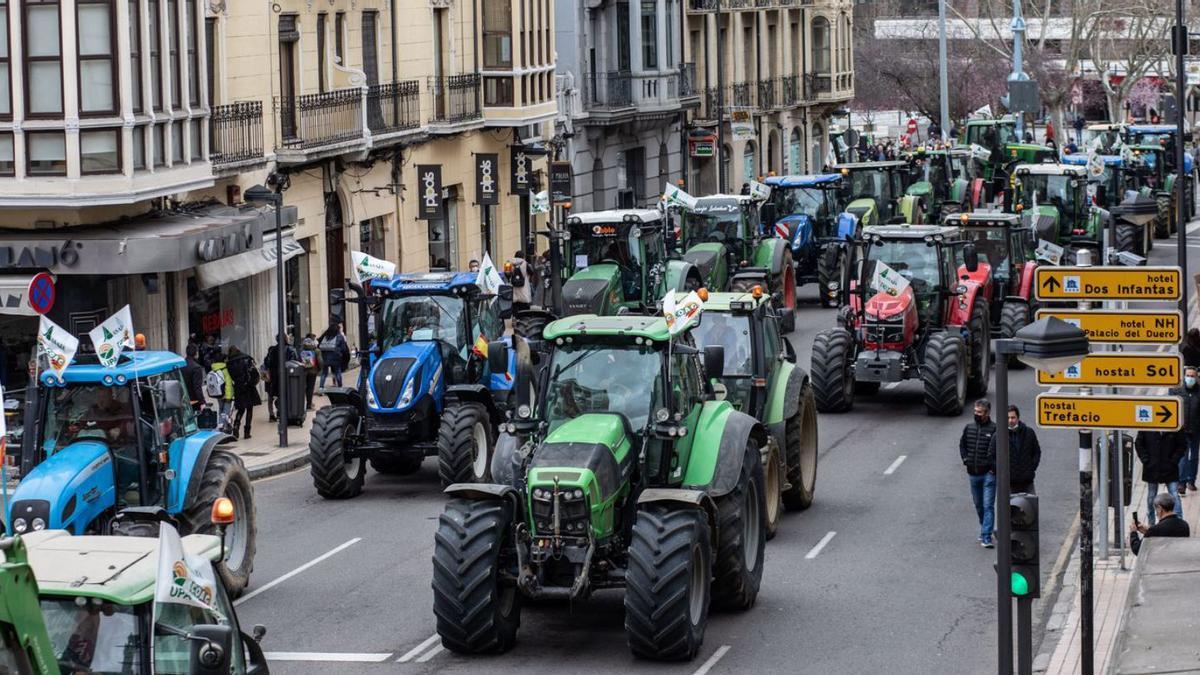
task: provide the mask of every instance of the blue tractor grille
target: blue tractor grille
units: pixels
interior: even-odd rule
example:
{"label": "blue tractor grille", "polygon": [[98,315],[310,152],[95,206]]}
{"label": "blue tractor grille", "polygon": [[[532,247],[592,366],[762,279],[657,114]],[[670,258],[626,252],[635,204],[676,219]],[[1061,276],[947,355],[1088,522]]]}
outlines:
{"label": "blue tractor grille", "polygon": [[394,407],[403,387],[405,377],[415,360],[414,358],[399,357],[385,359],[378,363],[373,374],[373,384],[375,393],[381,407],[388,408]]}

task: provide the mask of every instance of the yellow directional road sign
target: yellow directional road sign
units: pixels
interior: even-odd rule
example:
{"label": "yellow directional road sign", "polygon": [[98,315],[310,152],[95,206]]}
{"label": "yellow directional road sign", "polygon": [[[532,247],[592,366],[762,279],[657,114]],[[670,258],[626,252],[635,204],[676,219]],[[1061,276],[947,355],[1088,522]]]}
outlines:
{"label": "yellow directional road sign", "polygon": [[1143,344],[1178,343],[1182,338],[1182,319],[1179,311],[1123,310],[1116,311],[1102,310],[1075,311],[1071,310],[1047,309],[1037,311],[1036,319],[1053,316],[1073,324],[1085,331],[1091,343],[1138,343]]}
{"label": "yellow directional road sign", "polygon": [[1179,385],[1182,377],[1182,357],[1176,354],[1142,353],[1098,353],[1085,356],[1081,362],[1069,367],[1062,372],[1051,374],[1039,370],[1037,374],[1038,383],[1044,385],[1089,386],[1118,386],[1173,387]]}
{"label": "yellow directional road sign", "polygon": [[1176,301],[1181,297],[1181,273],[1179,267],[1070,267],[1040,266],[1036,270],[1035,289],[1038,300],[1153,300]]}
{"label": "yellow directional road sign", "polygon": [[1063,428],[1094,428],[1140,430],[1178,430],[1180,426],[1181,400],[1174,396],[1144,397],[1092,396],[1053,394],[1041,394],[1037,400],[1039,426]]}

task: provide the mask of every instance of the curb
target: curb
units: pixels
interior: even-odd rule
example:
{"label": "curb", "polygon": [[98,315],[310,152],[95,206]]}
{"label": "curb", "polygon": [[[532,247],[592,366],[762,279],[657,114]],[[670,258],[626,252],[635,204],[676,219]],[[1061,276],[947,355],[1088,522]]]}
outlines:
{"label": "curb", "polygon": [[291,451],[279,458],[247,468],[250,479],[253,481],[289,472],[309,464],[309,451],[307,447],[302,447]]}

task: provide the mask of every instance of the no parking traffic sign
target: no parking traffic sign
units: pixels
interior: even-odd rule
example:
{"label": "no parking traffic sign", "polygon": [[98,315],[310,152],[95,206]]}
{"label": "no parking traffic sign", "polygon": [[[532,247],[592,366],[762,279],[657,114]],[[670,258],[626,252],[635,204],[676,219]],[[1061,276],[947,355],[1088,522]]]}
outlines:
{"label": "no parking traffic sign", "polygon": [[52,308],[56,298],[56,290],[53,277],[48,273],[42,272],[33,276],[30,282],[27,296],[30,307],[39,315],[46,315]]}

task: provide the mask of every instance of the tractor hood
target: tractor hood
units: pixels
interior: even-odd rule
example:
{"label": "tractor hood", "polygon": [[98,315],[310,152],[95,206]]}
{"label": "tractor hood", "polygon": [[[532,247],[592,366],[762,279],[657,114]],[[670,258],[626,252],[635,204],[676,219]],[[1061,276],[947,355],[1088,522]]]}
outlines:
{"label": "tractor hood", "polygon": [[795,250],[804,247],[812,237],[813,223],[811,216],[804,214],[797,214],[780,218],[776,223],[776,234],[780,234],[781,227],[787,232],[791,247]]}
{"label": "tractor hood", "polygon": [[684,260],[693,264],[699,271],[702,278],[707,282],[711,281],[711,275],[720,260],[726,256],[727,248],[723,243],[707,242],[692,246],[683,256]]}
{"label": "tractor hood", "polygon": [[371,373],[368,404],[371,409],[393,411],[406,409],[423,396],[441,387],[442,371],[442,360],[438,342],[431,341],[410,341],[391,347],[374,361]]}
{"label": "tractor hood", "polygon": [[857,217],[859,221],[865,225],[876,224],[877,218],[872,216],[876,211],[876,204],[874,199],[869,197],[865,197],[856,199],[848,204],[845,211]]}
{"label": "tractor hood", "polygon": [[[32,527],[33,518],[42,518],[47,529],[67,529],[76,534],[82,534],[87,525],[101,513],[116,504],[116,483],[113,464],[107,445],[99,440],[80,440],[58,451],[39,464],[24,477],[12,495],[8,522],[12,524],[16,518],[23,518]],[[131,480],[136,481],[136,469]]]}
{"label": "tractor hood", "polygon": [[622,416],[615,414],[591,413],[569,420],[549,435],[536,451],[530,465],[530,488],[537,486],[549,487],[557,483],[562,487],[580,487],[596,501],[605,501],[617,492],[627,479],[633,465],[632,438],[626,422]]}
{"label": "tractor hood", "polygon": [[1055,243],[1059,239],[1058,234],[1059,212],[1053,205],[1040,205],[1034,209],[1026,210],[1022,216],[1022,224],[1033,229],[1037,238]]}
{"label": "tractor hood", "polygon": [[915,304],[915,297],[912,290],[910,286],[896,296],[885,293],[879,293],[868,299],[865,309],[867,316],[881,320],[889,320],[900,316],[911,306]]}
{"label": "tractor hood", "polygon": [[604,314],[611,313],[611,306],[617,304],[617,290],[620,272],[616,264],[602,263],[590,266],[576,273],[563,284],[562,293],[565,310],[565,315],[582,314]]}

